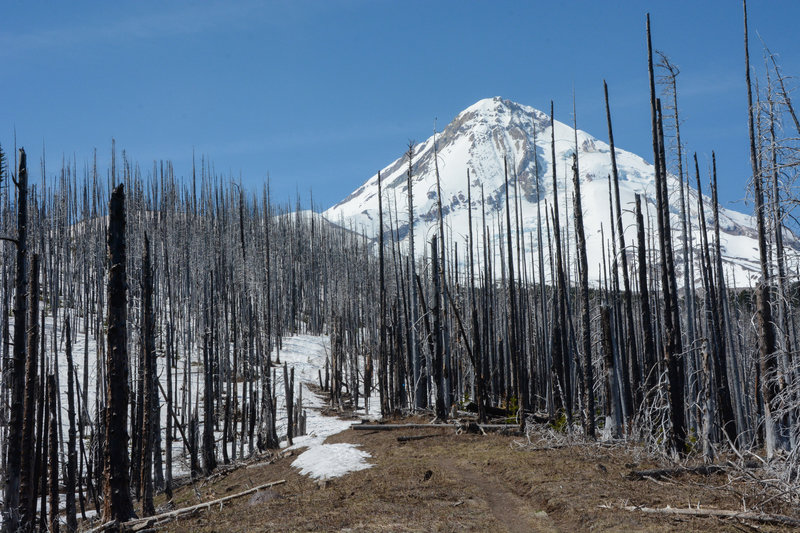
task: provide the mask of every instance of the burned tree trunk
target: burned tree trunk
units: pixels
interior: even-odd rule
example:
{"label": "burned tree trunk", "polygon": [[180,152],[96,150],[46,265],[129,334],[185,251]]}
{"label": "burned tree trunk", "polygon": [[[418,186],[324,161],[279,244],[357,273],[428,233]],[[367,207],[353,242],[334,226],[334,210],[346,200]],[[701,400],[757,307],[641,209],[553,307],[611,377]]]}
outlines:
{"label": "burned tree trunk", "polygon": [[651,113],[657,200],[657,221],[659,234],[662,292],[665,306],[664,317],[665,340],[664,345],[664,359],[669,373],[669,391],[671,428],[670,447],[674,452],[684,453],[687,434],[684,413],[684,371],[681,351],[680,317],[677,302],[677,294],[671,238],[671,230],[669,214],[669,202],[666,183],[666,170],[660,102],[656,99],[649,14],[647,15],[647,25],[648,67],[650,82]]}
{"label": "burned tree trunk", "polygon": [[125,234],[126,218],[124,185],[120,184],[113,190],[109,204],[109,220],[107,240],[108,260],[107,311],[108,328],[107,333],[105,438],[103,448],[103,517],[105,521],[116,520],[123,522],[135,517],[129,486],[129,470],[127,420],[127,411],[129,398],[127,332],[126,242]]}
{"label": "burned tree trunk", "polygon": [[594,376],[592,363],[588,275],[588,265],[586,249],[586,241],[584,232],[580,182],[577,149],[577,129],[575,129],[575,153],[573,163],[574,210],[575,230],[577,241],[576,245],[578,253],[580,284],[581,312],[581,341],[583,353],[584,378],[583,405],[585,411],[584,420],[584,434],[590,439],[595,439],[595,430]]}
{"label": "burned tree trunk", "polygon": [[[47,378],[47,399],[49,415],[48,440],[48,459],[49,467],[48,471],[49,483],[49,531],[52,533],[58,533],[59,529],[59,501],[58,480],[59,476],[58,459],[58,419],[56,406],[57,402],[57,394],[55,376],[51,373]],[[42,500],[46,494],[42,494]]]}
{"label": "burned tree trunk", "polygon": [[427,407],[427,370],[425,366],[425,361],[417,342],[417,289],[414,281],[416,277],[416,267],[414,233],[413,179],[413,167],[414,147],[413,142],[409,142],[409,148],[407,152],[408,164],[407,174],[409,249],[409,259],[410,267],[408,280],[410,296],[409,308],[410,318],[409,331],[410,335],[409,344],[410,355],[413,368],[413,378],[412,385],[414,408],[418,409]]}
{"label": "burned tree trunk", "polygon": [[433,371],[436,388],[435,410],[436,418],[442,422],[446,422],[447,418],[447,410],[445,405],[444,392],[444,382],[442,374],[443,370],[443,347],[441,311],[441,294],[439,264],[439,256],[437,248],[437,236],[433,235],[431,242],[432,274],[434,288],[433,301],[433,317],[434,321],[432,334],[434,344]]}
{"label": "burned tree trunk", "polygon": [[715,264],[717,275],[717,293],[716,300],[718,307],[715,324],[719,341],[717,356],[714,367],[717,381],[717,392],[723,429],[731,442],[735,442],[738,434],[734,413],[732,397],[728,377],[728,358],[724,332],[725,315],[724,311],[725,293],[724,276],[721,251],[719,211],[715,155],[712,150],[712,203],[714,218],[715,248]]}
{"label": "burned tree trunk", "polygon": [[11,377],[10,419],[7,443],[4,496],[4,531],[15,532],[20,526],[20,487],[22,444],[23,411],[25,394],[24,385],[26,354],[26,317],[28,281],[27,260],[27,225],[28,181],[25,150],[20,148],[16,185],[17,189],[17,229],[16,250],[13,355]]}
{"label": "burned tree trunk", "polygon": [[293,422],[294,418],[294,410],[293,408],[294,398],[293,394],[294,390],[294,368],[292,367],[290,377],[288,366],[286,362],[284,362],[283,371],[284,381],[285,397],[287,416],[287,442],[290,447],[293,443],[294,431],[294,426]]}
{"label": "burned tree trunk", "polygon": [[635,214],[637,225],[637,254],[640,310],[642,317],[643,342],[646,383],[647,388],[651,388],[656,385],[658,371],[652,325],[652,319],[647,274],[647,252],[646,248],[644,224],[641,206],[641,195],[635,194]]}
{"label": "burned tree trunk", "polygon": [[[172,348],[173,344],[173,325],[170,321],[167,326],[165,374],[166,374],[167,387],[165,400],[168,413],[173,413],[173,408],[172,374],[173,360]],[[165,436],[165,482],[164,491],[168,498],[172,499],[172,448],[173,416],[168,415],[166,419]],[[168,268],[165,268],[168,277]]]}
{"label": "burned tree trunk", "polygon": [[[472,340],[473,366],[473,371],[475,375],[476,385],[476,400],[478,412],[478,418],[479,422],[486,422],[486,395],[484,365],[482,360],[481,341],[475,285],[474,249],[473,232],[471,190],[469,168],[467,174],[468,210],[469,236],[469,266],[470,288],[471,314]],[[465,338],[465,345],[467,341]]]}
{"label": "burned tree trunk", "polygon": [[380,300],[379,337],[379,386],[381,413],[384,416],[388,415],[390,410],[388,397],[389,391],[388,364],[388,360],[386,338],[386,298],[385,275],[383,210],[381,179],[381,175],[379,170],[377,179],[378,191],[379,233],[379,296]]}
{"label": "burned tree trunk", "polygon": [[65,495],[66,499],[65,506],[67,529],[71,532],[77,531],[77,524],[75,500],[76,481],[77,475],[76,424],[74,373],[70,319],[66,319],[65,324],[65,346],[68,374],[67,379],[68,413],[69,424],[67,454],[67,476],[65,482]]}
{"label": "burned tree trunk", "polygon": [[772,412],[772,403],[778,392],[777,380],[776,341],[770,301],[769,283],[770,284],[764,200],[761,171],[756,148],[756,141],[754,132],[753,103],[750,73],[749,52],[746,0],[743,0],[745,65],[748,105],[748,126],[750,149],[750,158],[753,176],[760,265],[762,277],[756,289],[756,321],[758,333],[759,361],[761,376],[761,397],[764,415],[763,436],[768,458],[773,455],[776,445],[776,430]]}
{"label": "burned tree trunk", "polygon": [[518,348],[517,329],[518,320],[517,311],[517,301],[513,261],[509,198],[508,171],[507,159],[504,158],[505,197],[506,211],[506,221],[507,253],[509,310],[510,312],[508,328],[509,332],[509,351],[513,376],[513,393],[517,400],[520,427],[524,430],[525,424],[525,396],[522,392],[522,381],[520,355]]}
{"label": "burned tree trunk", "polygon": [[[203,418],[203,442],[202,446],[203,472],[206,476],[210,475],[217,466],[215,451],[215,443],[213,431],[214,418],[213,395],[212,355],[211,336],[208,306],[208,301],[206,298],[205,307],[205,328],[203,340],[203,363],[204,379],[203,402],[204,409]],[[255,403],[253,402],[250,413],[254,413]],[[252,434],[252,424],[251,426],[251,436]],[[213,283],[211,291],[213,292]]]}
{"label": "burned tree trunk", "polygon": [[568,425],[572,426],[571,361],[565,337],[567,333],[563,330],[567,327],[566,295],[567,291],[562,250],[560,221],[559,223],[558,188],[556,166],[555,131],[553,102],[551,101],[550,121],[551,125],[551,150],[553,182],[553,206],[551,206],[551,217],[553,221],[553,230],[555,245],[556,264],[555,265],[556,273],[554,277],[557,281],[556,309],[553,315],[553,331],[551,339],[553,358],[553,366],[556,377],[557,387],[560,387]]}
{"label": "burned tree trunk", "polygon": [[24,413],[22,431],[20,499],[20,509],[23,527],[32,527],[35,519],[36,495],[35,485],[40,481],[36,476],[35,461],[36,440],[35,435],[37,401],[37,371],[39,348],[39,322],[38,318],[39,310],[39,255],[34,253],[30,266],[30,289],[28,301],[28,322],[30,326],[27,333],[27,355],[25,381]]}
{"label": "burned tree trunk", "polygon": [[154,383],[155,349],[154,332],[155,326],[152,306],[153,288],[152,269],[150,251],[150,242],[146,232],[144,238],[144,252],[142,266],[142,350],[144,369],[144,380],[143,417],[141,431],[141,455],[140,459],[141,469],[139,478],[141,486],[142,504],[142,516],[150,516],[155,513],[153,498],[153,486],[152,481],[153,433],[160,430],[154,427],[153,413],[154,395]]}
{"label": "burned tree trunk", "polygon": [[614,190],[614,198],[616,230],[619,243],[619,249],[620,261],[623,278],[625,320],[627,333],[625,341],[625,352],[629,369],[629,379],[635,383],[625,385],[627,389],[633,388],[633,398],[625,398],[629,403],[628,407],[633,408],[634,400],[637,408],[643,398],[642,389],[644,382],[641,369],[637,347],[633,316],[633,310],[626,247],[622,217],[619,187],[619,175],[617,165],[607,85],[604,80],[605,105],[607,118]]}

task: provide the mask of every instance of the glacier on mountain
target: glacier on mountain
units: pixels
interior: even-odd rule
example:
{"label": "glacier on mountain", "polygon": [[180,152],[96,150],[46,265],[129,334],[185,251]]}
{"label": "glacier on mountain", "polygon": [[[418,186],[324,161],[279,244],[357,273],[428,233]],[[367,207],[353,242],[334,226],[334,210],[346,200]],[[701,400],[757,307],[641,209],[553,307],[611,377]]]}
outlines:
{"label": "glacier on mountain", "polygon": [[[528,279],[538,279],[532,268],[537,246],[536,229],[539,223],[537,204],[541,213],[544,257],[548,257],[545,217],[553,205],[553,163],[551,155],[551,121],[548,113],[498,97],[481,100],[464,110],[440,133],[414,146],[413,179],[415,244],[418,256],[427,253],[425,244],[438,229],[437,185],[434,158],[438,161],[442,198],[442,210],[449,247],[458,242],[459,261],[463,263],[468,240],[467,171],[470,179],[474,236],[477,250],[483,234],[481,199],[485,198],[486,222],[499,266],[500,246],[505,245],[505,186],[504,159],[508,162],[512,225],[516,228],[514,200],[518,202],[518,218],[526,256]],[[604,242],[607,255],[610,248],[612,218],[609,191],[610,145],[579,129],[576,134],[590,281],[597,283],[601,276]],[[752,216],[720,207],[721,248],[728,286],[746,287],[755,283],[759,275],[755,221]],[[616,153],[625,237],[628,254],[633,254],[636,236],[634,194],[641,194],[645,223],[655,235],[655,186],[653,165],[637,155],[616,147]],[[555,163],[561,224],[570,248],[567,252],[574,257],[572,205],[572,156],[575,150],[575,129],[557,120],[553,122],[556,154]],[[378,229],[377,173],[346,198],[323,213],[330,220],[375,238]],[[384,205],[384,231],[389,239],[389,213],[404,247],[408,238],[407,181],[408,160],[405,154],[381,170]],[[680,186],[676,176],[669,174],[667,182],[679,282],[683,283],[681,262],[683,251],[680,215]],[[693,244],[696,248],[700,238],[697,211],[697,190],[688,187],[690,235]],[[713,242],[712,202],[704,194],[703,203],[709,226],[709,240]],[[788,235],[789,246],[796,247],[796,239]],[[657,251],[653,249],[652,262],[657,262]],[[549,279],[549,268],[545,268],[545,277]]]}

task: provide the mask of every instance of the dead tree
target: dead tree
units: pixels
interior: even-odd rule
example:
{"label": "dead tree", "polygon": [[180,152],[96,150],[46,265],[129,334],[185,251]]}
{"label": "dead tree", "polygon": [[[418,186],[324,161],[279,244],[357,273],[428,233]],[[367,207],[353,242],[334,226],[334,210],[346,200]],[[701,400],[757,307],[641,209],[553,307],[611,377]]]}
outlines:
{"label": "dead tree", "polygon": [[[441,183],[439,171],[437,150],[434,130],[434,166],[436,178],[438,223],[440,239],[439,254],[440,252],[439,266],[441,301],[445,301],[449,295],[447,278],[446,245],[446,237],[444,228]],[[447,306],[440,303],[441,320],[444,325],[441,332],[441,336],[443,355],[443,376],[442,385],[444,389],[444,397],[445,409],[449,409],[452,405],[451,377],[452,373],[451,362],[451,350],[448,323],[449,325]]]}
{"label": "dead tree", "polygon": [[65,508],[67,527],[68,531],[73,532],[77,531],[77,525],[75,499],[75,495],[77,475],[76,424],[75,395],[75,388],[74,383],[75,379],[72,352],[72,344],[70,320],[66,318],[65,323],[65,349],[68,373],[67,379],[68,413],[69,424],[67,454],[67,475],[65,481]]}
{"label": "dead tree", "polygon": [[[217,466],[215,450],[215,441],[213,431],[214,419],[212,356],[212,339],[208,305],[208,298],[205,298],[204,313],[205,314],[203,340],[203,362],[204,380],[203,403],[204,408],[203,421],[203,442],[202,446],[203,472],[206,476],[210,475]],[[254,414],[255,405],[252,405],[250,413]],[[251,423],[250,435],[252,435],[253,428]],[[210,290],[213,294],[213,282]]]}
{"label": "dead tree", "polygon": [[648,264],[645,237],[645,233],[640,194],[635,194],[635,215],[637,226],[637,252],[639,296],[643,342],[643,358],[645,365],[646,385],[648,389],[654,387],[657,381],[658,367],[655,351],[655,344],[653,336],[652,320],[647,271]]}
{"label": "dead tree", "polygon": [[513,394],[517,401],[520,427],[524,430],[525,424],[525,396],[522,392],[522,379],[520,359],[521,355],[518,350],[517,331],[518,318],[516,288],[513,261],[509,198],[508,171],[507,158],[504,157],[505,200],[506,210],[506,223],[508,283],[509,313],[508,335],[509,352],[513,376]]}
{"label": "dead tree", "polygon": [[[619,190],[619,175],[617,165],[607,85],[604,80],[604,87],[605,103],[608,127],[613,181],[614,187],[614,217],[616,225],[616,231],[619,242],[619,251],[621,268],[623,276],[624,303],[626,330],[625,342],[626,368],[630,371],[622,373],[629,376],[628,383],[623,383],[623,392],[629,412],[633,412],[633,406],[634,400],[638,408],[642,398],[642,389],[644,381],[637,348],[632,305],[631,287],[628,270],[627,252],[622,221],[622,209]],[[632,380],[639,383],[631,385]]]}
{"label": "dead tree", "polygon": [[[153,281],[150,248],[150,242],[146,232],[144,238],[144,251],[142,263],[142,352],[144,368],[144,380],[143,417],[141,431],[141,472],[139,477],[141,486],[142,504],[142,516],[149,516],[155,513],[153,498],[152,467],[154,432],[161,430],[154,425],[154,390],[156,377],[155,372],[155,327],[152,301],[153,297]],[[160,453],[159,449],[154,453]]]}
{"label": "dead tree", "polygon": [[378,194],[379,228],[378,263],[379,261],[379,296],[380,300],[379,339],[379,387],[381,411],[382,416],[388,415],[390,410],[388,396],[389,392],[388,385],[389,380],[388,367],[388,359],[386,337],[386,298],[385,275],[384,242],[383,203],[382,199],[381,178],[380,170],[377,177]]}
{"label": "dead tree", "polygon": [[687,434],[684,413],[684,371],[681,353],[680,315],[677,303],[677,294],[671,238],[671,228],[669,214],[669,201],[667,193],[665,155],[663,137],[663,124],[661,118],[660,102],[656,99],[650,26],[650,18],[647,14],[647,29],[648,67],[650,83],[651,112],[657,204],[657,221],[659,236],[662,292],[665,306],[664,317],[664,359],[668,368],[669,382],[670,416],[671,422],[670,447],[673,452],[684,453]]}
{"label": "dead tree", "polygon": [[681,238],[683,253],[683,262],[684,284],[683,291],[686,308],[685,318],[688,348],[687,356],[687,370],[689,374],[689,382],[687,392],[691,398],[696,397],[697,387],[694,375],[698,365],[693,347],[695,340],[694,324],[695,318],[693,295],[691,289],[689,256],[690,252],[688,244],[689,234],[689,228],[686,215],[686,202],[683,184],[684,175],[683,162],[683,148],[680,135],[680,124],[677,94],[677,77],[680,72],[677,66],[672,63],[666,55],[661,52],[656,51],[660,58],[658,66],[666,72],[658,80],[664,84],[667,99],[665,107],[667,114],[667,118],[671,118],[674,130],[678,181],[680,188],[681,222]]}
{"label": "dead tree", "polygon": [[115,520],[123,522],[136,516],[130,495],[127,421],[127,411],[129,398],[127,332],[126,239],[125,235],[126,219],[124,185],[120,184],[113,190],[109,204],[109,220],[107,236],[108,264],[107,303],[107,315],[108,325],[107,336],[105,436],[103,446],[103,517],[105,521]]}
{"label": "dead tree", "polygon": [[[49,468],[48,472],[49,482],[49,520],[48,518],[49,530],[52,533],[58,533],[59,529],[59,486],[58,482],[59,476],[58,453],[58,419],[56,406],[57,402],[57,388],[54,374],[47,375],[47,399],[49,415],[48,440],[48,458]],[[42,500],[46,496],[42,494]]]}
{"label": "dead tree", "polygon": [[575,153],[573,157],[573,167],[574,207],[573,211],[577,241],[578,262],[581,305],[581,348],[583,352],[583,367],[584,379],[583,406],[585,411],[584,420],[584,433],[590,439],[595,439],[594,400],[594,376],[592,364],[589,291],[588,280],[588,265],[586,249],[586,243],[583,222],[578,156],[577,129],[575,123]]}
{"label": "dead tree", "polygon": [[[469,237],[469,269],[471,316],[472,338],[473,371],[475,375],[476,385],[476,399],[478,414],[478,418],[481,423],[486,421],[486,397],[484,365],[481,348],[481,341],[475,284],[474,247],[470,174],[468,168],[467,173],[468,211]],[[465,338],[464,343],[469,344]]]}
{"label": "dead tree", "polygon": [[759,361],[761,376],[761,400],[765,419],[762,432],[768,458],[773,456],[776,445],[776,430],[772,412],[772,402],[778,394],[777,378],[776,341],[770,301],[769,283],[770,283],[764,200],[761,171],[757,153],[754,129],[752,86],[750,74],[749,47],[746,0],[743,1],[745,63],[748,106],[748,126],[750,149],[750,157],[753,179],[755,202],[755,214],[757,225],[760,267],[762,276],[756,289],[756,319],[758,335]]}
{"label": "dead tree", "polygon": [[406,154],[408,161],[407,182],[408,206],[409,256],[410,269],[408,280],[410,296],[409,308],[410,316],[409,333],[410,331],[409,348],[410,357],[413,367],[413,380],[412,384],[414,407],[418,409],[427,407],[427,374],[423,356],[417,342],[417,334],[416,330],[418,318],[417,299],[417,288],[414,281],[416,277],[416,267],[414,233],[413,177],[414,144],[411,140]]}
{"label": "dead tree", "polygon": [[553,205],[551,209],[551,216],[553,223],[553,232],[555,243],[556,268],[557,291],[555,309],[553,316],[554,327],[551,339],[553,358],[553,367],[556,377],[554,389],[560,387],[568,425],[572,426],[572,413],[571,358],[568,352],[565,329],[567,328],[567,291],[561,239],[561,229],[559,219],[558,194],[558,188],[556,166],[555,131],[554,120],[554,108],[552,100],[550,117],[551,127],[551,148],[553,187]]}
{"label": "dead tree", "polygon": [[4,495],[4,532],[16,532],[20,524],[20,487],[22,444],[23,412],[25,394],[24,385],[26,354],[26,326],[28,277],[27,264],[27,233],[28,181],[25,149],[20,148],[17,176],[15,182],[17,193],[17,225],[15,280],[13,354],[11,376],[10,418],[7,444]]}
{"label": "dead tree", "polygon": [[443,370],[443,348],[441,300],[442,300],[439,267],[439,256],[437,248],[437,236],[434,234],[431,241],[432,274],[434,290],[432,306],[432,310],[434,322],[432,334],[434,346],[433,351],[433,373],[436,386],[435,413],[438,420],[445,423],[447,419],[447,410],[445,405],[444,392],[444,382],[442,374]]}
{"label": "dead tree", "polygon": [[293,402],[294,398],[293,394],[294,388],[294,367],[292,367],[290,377],[288,366],[286,362],[284,362],[283,370],[286,408],[287,414],[287,442],[290,447],[293,444],[294,430],[293,424],[294,416]]}
{"label": "dead tree", "polygon": [[27,334],[24,410],[22,433],[20,499],[20,509],[23,527],[32,527],[35,521],[36,493],[35,486],[39,481],[35,467],[37,440],[35,436],[37,400],[37,371],[39,348],[39,267],[40,263],[38,254],[34,254],[30,264],[30,273],[29,277],[30,289],[28,301],[28,320],[29,328]]}
{"label": "dead tree", "polygon": [[724,332],[725,328],[725,314],[724,310],[726,297],[724,276],[721,251],[719,209],[715,155],[712,150],[712,203],[714,219],[715,249],[716,287],[717,292],[716,299],[718,307],[715,325],[719,341],[714,368],[717,382],[717,392],[723,431],[725,431],[730,441],[735,443],[738,433],[734,413],[732,396],[728,378],[728,358]]}

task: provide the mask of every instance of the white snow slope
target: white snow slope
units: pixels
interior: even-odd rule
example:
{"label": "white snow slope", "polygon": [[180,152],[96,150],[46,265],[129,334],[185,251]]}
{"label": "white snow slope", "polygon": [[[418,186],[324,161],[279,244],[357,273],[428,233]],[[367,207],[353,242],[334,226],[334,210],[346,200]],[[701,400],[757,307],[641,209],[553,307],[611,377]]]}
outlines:
{"label": "white snow slope", "polygon": [[[295,391],[302,389],[302,407],[307,417],[306,423],[307,435],[294,438],[293,449],[308,448],[292,463],[301,473],[315,479],[328,479],[374,466],[368,462],[370,455],[352,443],[324,444],[326,438],[349,428],[352,422],[323,415],[320,411],[326,402],[308,389],[308,384],[318,381],[318,372],[324,369],[326,355],[330,346],[329,336],[299,335],[284,338],[282,350],[273,349],[272,360],[278,359],[295,370]],[[94,420],[97,340],[83,330],[82,321],[74,319],[76,312],[67,310],[73,321],[73,353],[75,369],[79,377],[83,375],[83,355],[86,348],[89,353],[89,412]],[[67,399],[67,367],[63,331],[54,332],[52,316],[47,316],[43,330],[50,365],[57,364],[63,414],[62,429],[64,436],[69,431],[69,421],[66,415]],[[279,437],[285,437],[287,425],[283,375],[279,369],[276,373],[277,420],[276,427]],[[173,476],[189,474],[189,460],[179,436],[173,443]],[[203,357],[196,351],[191,354],[193,391],[203,391],[202,366],[195,364]],[[369,410],[358,410],[357,415],[366,418],[378,418],[379,402],[377,395],[369,399]],[[166,386],[163,354],[159,352],[157,366],[162,386]],[[166,404],[161,401],[162,447],[166,439],[164,424],[168,415]],[[175,367],[179,383],[183,383],[183,360]],[[241,402],[244,383],[240,383],[237,393]],[[181,408],[179,400],[174,407],[179,418]],[[217,458],[221,460],[222,453],[218,443]],[[221,441],[221,432],[216,432],[217,443]],[[190,353],[182,345],[179,353]],[[87,516],[94,516],[94,510],[87,512]],[[61,509],[66,500],[62,494]],[[245,443],[245,454],[250,453]],[[285,439],[280,445],[287,446]],[[91,445],[87,438],[86,445]]]}
{"label": "white snow slope", "polygon": [[[325,359],[330,343],[329,337],[322,337],[306,335],[298,335],[283,339],[283,348],[280,352],[280,361],[286,363],[295,369],[295,379],[303,388],[303,406],[307,415],[307,435],[294,438],[292,448],[308,448],[291,464],[303,474],[315,479],[328,479],[341,476],[353,471],[363,470],[373,466],[366,461],[371,456],[366,452],[358,449],[356,445],[348,443],[324,444],[326,438],[349,428],[352,422],[322,415],[319,410],[325,405],[324,401],[307,387],[307,383],[315,383],[318,379],[318,373],[325,365]],[[371,406],[378,406],[378,401],[372,401]],[[283,406],[279,403],[279,413]]]}
{"label": "white snow slope", "polygon": [[[553,167],[551,153],[551,124],[549,115],[530,107],[497,97],[481,100],[460,113],[436,138],[432,137],[414,147],[413,178],[415,246],[418,257],[429,251],[428,241],[436,230],[438,213],[434,150],[437,154],[442,193],[442,210],[449,239],[458,243],[460,260],[464,260],[468,233],[467,174],[469,170],[472,193],[472,214],[476,243],[482,238],[481,193],[486,197],[486,219],[493,245],[505,244],[505,234],[497,229],[505,226],[504,157],[508,160],[512,226],[515,226],[514,199],[519,195],[521,225],[527,254],[536,254],[537,202],[537,180],[539,187],[544,257],[548,258],[545,216],[553,202]],[[605,143],[578,129],[578,153],[581,194],[590,278],[595,282],[599,279],[603,255],[603,243],[611,240],[611,218],[608,177],[611,173],[610,147]],[[729,285],[747,286],[757,280],[758,260],[755,221],[752,216],[720,208],[721,248]],[[636,236],[634,197],[638,192],[642,197],[645,222],[655,229],[654,166],[635,154],[616,148],[624,229],[628,253],[632,254]],[[377,174],[345,199],[323,213],[328,219],[371,236],[378,235]],[[555,120],[556,169],[559,207],[562,230],[568,232],[569,253],[574,255],[572,163],[575,129]],[[384,199],[384,232],[389,230],[389,210],[405,246],[408,242],[407,158],[403,156],[381,170]],[[674,247],[679,265],[683,253],[678,179],[670,174],[668,180]],[[690,234],[695,247],[699,241],[696,191],[692,188],[689,195],[691,228]],[[713,221],[710,198],[704,196],[704,209],[710,225]],[[788,245],[797,249],[797,241],[788,234]],[[722,175],[719,187],[726,186]],[[499,247],[494,253],[499,262]],[[529,272],[533,262],[527,259]]]}

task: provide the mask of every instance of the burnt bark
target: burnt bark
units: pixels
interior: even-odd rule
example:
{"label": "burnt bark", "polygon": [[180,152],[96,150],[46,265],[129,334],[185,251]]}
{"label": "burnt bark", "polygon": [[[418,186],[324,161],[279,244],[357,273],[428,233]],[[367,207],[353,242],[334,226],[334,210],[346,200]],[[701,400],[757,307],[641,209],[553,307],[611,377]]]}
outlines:
{"label": "burnt bark", "polygon": [[154,320],[152,299],[153,295],[153,282],[150,247],[150,240],[145,232],[144,239],[144,251],[142,263],[142,352],[144,369],[143,382],[143,404],[142,408],[143,416],[141,430],[140,485],[141,483],[142,507],[141,511],[143,516],[150,516],[155,513],[153,497],[152,467],[154,432],[161,429],[154,426],[154,403],[155,358]]}
{"label": "burnt bark", "polygon": [[[59,476],[58,453],[58,419],[56,406],[57,402],[57,388],[54,374],[50,374],[47,378],[47,397],[49,416],[48,439],[48,459],[49,467],[48,471],[49,485],[49,519],[48,517],[49,531],[52,533],[58,533],[59,529],[59,499],[58,482]],[[43,500],[45,495],[42,495]]]}
{"label": "burnt bark", "polygon": [[106,396],[105,431],[103,450],[103,517],[105,521],[117,520],[123,522],[135,517],[130,493],[127,421],[127,413],[129,398],[129,377],[127,339],[127,287],[126,264],[126,239],[125,235],[126,219],[124,185],[120,184],[112,192],[109,204],[109,220],[107,236],[108,266],[107,299],[107,318],[108,322],[107,339],[105,392]]}
{"label": "burnt bark", "polygon": [[67,475],[65,481],[65,507],[67,530],[71,532],[77,531],[77,524],[75,498],[77,475],[76,424],[75,395],[75,388],[74,384],[75,378],[72,351],[72,341],[70,319],[65,319],[65,349],[68,373],[67,379],[68,413],[69,424],[67,452]]}
{"label": "burnt bark", "polygon": [[20,526],[20,496],[22,437],[25,392],[24,386],[26,355],[26,321],[28,281],[27,260],[27,236],[28,180],[25,150],[20,148],[16,183],[17,193],[17,228],[15,278],[13,349],[11,365],[11,389],[9,431],[7,438],[7,447],[4,486],[3,529],[7,532],[15,532]]}
{"label": "burnt bark", "polygon": [[29,278],[30,288],[27,307],[29,328],[27,334],[24,410],[21,447],[20,509],[23,527],[32,527],[35,519],[36,493],[35,485],[39,482],[35,467],[37,439],[35,438],[37,401],[37,368],[39,356],[39,288],[39,268],[40,262],[38,254],[34,254],[31,261]]}

